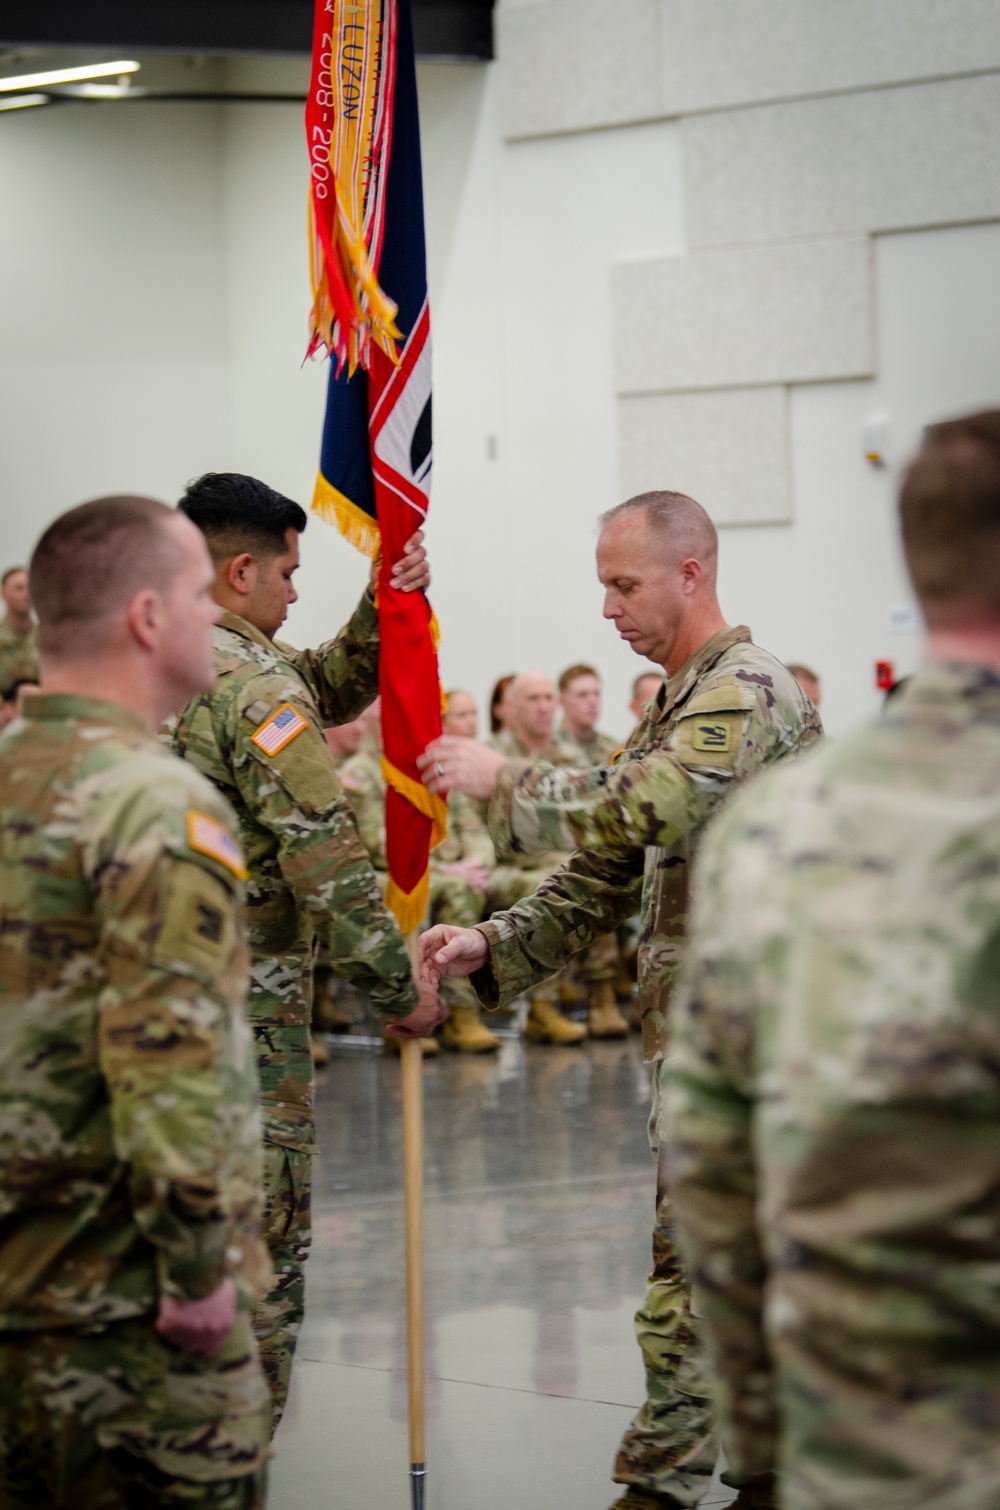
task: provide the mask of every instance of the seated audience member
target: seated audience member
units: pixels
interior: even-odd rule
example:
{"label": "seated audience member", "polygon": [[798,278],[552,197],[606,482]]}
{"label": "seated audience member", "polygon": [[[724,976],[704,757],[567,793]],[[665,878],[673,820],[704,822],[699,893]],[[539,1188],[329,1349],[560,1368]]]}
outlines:
{"label": "seated audience member", "polygon": [[637,722],[644,718],[646,705],[655,697],[663,680],[662,674],[654,671],[640,673],[632,683],[632,696],[629,705],[629,710]]}
{"label": "seated audience member", "polygon": [[0,578],[0,598],[4,605],[4,615],[0,622],[0,687],[5,687],[18,680],[37,682],[40,675],[36,624],[33,616],[27,569],[16,566],[7,569]]}
{"label": "seated audience member", "polygon": [[506,727],[507,709],[506,700],[508,691],[515,678],[515,674],[509,674],[499,678],[495,684],[490,697],[490,732],[492,737],[501,733]]}
{"label": "seated audience member", "polygon": [[442,730],[444,734],[476,740],[478,736],[478,712],[475,700],[471,693],[461,689],[454,689],[445,693],[445,708],[442,718]]}
{"label": "seated audience member", "polygon": [[[473,926],[482,919],[485,898],[495,857],[486,827],[471,800],[456,792],[448,797],[448,837],[430,853],[429,923],[450,922],[457,926]],[[382,748],[380,718],[380,699],[361,716],[366,726],[361,750],[341,767],[340,775],[346,796],[354,809],[361,837],[383,886],[387,872],[385,818],[386,786],[381,773]],[[501,1042],[481,1023],[478,1004],[469,981],[461,981],[457,990],[443,990],[440,995],[450,1014],[440,1030],[441,1044],[457,1052],[476,1053],[495,1051]]]}
{"label": "seated audience member", "polygon": [[346,724],[325,728],[323,732],[325,741],[333,757],[335,766],[339,770],[342,765],[360,749],[365,731],[364,717],[359,717]]}
{"label": "seated audience member", "polygon": [[787,668],[801,688],[810,699],[814,706],[819,712],[821,700],[821,684],[819,676],[807,666],[801,663],[789,663]]}
{"label": "seated audience member", "polygon": [[562,721],[556,737],[569,753],[573,766],[604,766],[621,746],[620,742],[598,730],[597,725],[601,712],[602,693],[600,677],[593,667],[584,662],[568,667],[560,676],[558,686]]}
{"label": "seated audience member", "polygon": [[1000,1501],[1000,972],[1000,410],[932,426],[902,485],[900,508],[905,559],[929,626],[929,662],[878,718],[794,764],[783,762],[736,793],[707,832],[696,866],[687,970],[674,995],[665,1094],[669,1190],[720,1376],[717,1395],[730,1470],[760,1477],[781,1470],[780,1505],[828,1510],[992,1510]]}

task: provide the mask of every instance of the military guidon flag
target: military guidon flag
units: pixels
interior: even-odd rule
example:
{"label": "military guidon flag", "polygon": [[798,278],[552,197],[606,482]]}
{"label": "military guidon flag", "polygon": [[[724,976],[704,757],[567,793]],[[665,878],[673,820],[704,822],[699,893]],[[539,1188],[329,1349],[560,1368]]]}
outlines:
{"label": "military guidon flag", "polygon": [[314,291],[309,353],[325,349],[335,360],[330,373],[320,466],[312,507],[368,555],[380,558],[378,597],[388,874],[386,899],[405,933],[423,919],[428,895],[428,853],[446,832],[446,802],[425,790],[415,760],[442,727],[434,616],[423,593],[401,593],[390,586],[390,568],[428,512],[431,471],[431,354],[416,78],[410,0],[316,0],[312,74],[305,115],[311,166],[311,262]]}

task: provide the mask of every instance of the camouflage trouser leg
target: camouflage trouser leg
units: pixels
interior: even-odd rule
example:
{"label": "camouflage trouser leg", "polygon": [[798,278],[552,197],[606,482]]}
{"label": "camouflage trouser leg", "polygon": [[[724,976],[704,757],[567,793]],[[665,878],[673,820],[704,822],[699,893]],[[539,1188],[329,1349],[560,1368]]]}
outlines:
{"label": "camouflage trouser leg", "polygon": [[[484,899],[478,891],[460,876],[436,873],[431,869],[428,914],[429,925],[445,924],[466,928],[475,926],[483,917]],[[469,980],[465,978],[445,978],[440,982],[439,993],[446,1005],[465,1005],[477,1007],[477,999]]]}
{"label": "camouflage trouser leg", "polygon": [[615,980],[619,967],[619,957],[618,942],[616,935],[612,933],[598,938],[582,952],[577,961],[577,968],[580,978],[589,985]]}
{"label": "camouflage trouser leg", "polygon": [[691,1312],[691,1295],[673,1239],[661,1157],[658,1170],[656,1223],[653,1234],[653,1263],[644,1304],[635,1315],[635,1331],[645,1364],[647,1398],[623,1436],[612,1474],[615,1481],[671,1496],[682,1505],[696,1505],[707,1491],[716,1462],[717,1450],[707,1360]]}
{"label": "camouflage trouser leg", "polygon": [[201,1360],[169,1347],[158,1337],[151,1317],[121,1322],[87,1333],[71,1329],[0,1337],[0,1510],[264,1510],[270,1405],[245,1310],[217,1355]]}
{"label": "camouflage trouser leg", "polygon": [[253,1306],[253,1329],[259,1345],[260,1357],[272,1397],[274,1431],[278,1426],[286,1403],[295,1348],[304,1315],[305,1295],[304,1267],[311,1243],[311,1154],[264,1141],[264,1173],[265,1207],[262,1228],[275,1272],[275,1285],[266,1298]]}

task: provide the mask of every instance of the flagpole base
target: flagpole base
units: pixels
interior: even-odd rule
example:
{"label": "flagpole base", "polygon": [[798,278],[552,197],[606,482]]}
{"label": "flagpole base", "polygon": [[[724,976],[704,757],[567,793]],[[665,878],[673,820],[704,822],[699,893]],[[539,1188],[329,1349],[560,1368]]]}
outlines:
{"label": "flagpole base", "polygon": [[426,1473],[425,1464],[411,1464],[410,1470],[411,1484],[411,1502],[412,1510],[424,1510],[424,1501]]}

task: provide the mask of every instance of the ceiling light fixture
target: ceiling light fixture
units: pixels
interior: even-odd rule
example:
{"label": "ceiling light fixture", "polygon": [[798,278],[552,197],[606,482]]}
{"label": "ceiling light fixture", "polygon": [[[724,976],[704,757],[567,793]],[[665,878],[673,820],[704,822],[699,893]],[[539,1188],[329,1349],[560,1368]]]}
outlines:
{"label": "ceiling light fixture", "polygon": [[0,111],[7,111],[49,104],[49,96],[42,94],[25,94],[8,99],[0,98]]}
{"label": "ceiling light fixture", "polygon": [[18,76],[0,77],[0,92],[18,91],[138,72],[141,66],[138,61],[120,60],[111,62],[85,65]]}

